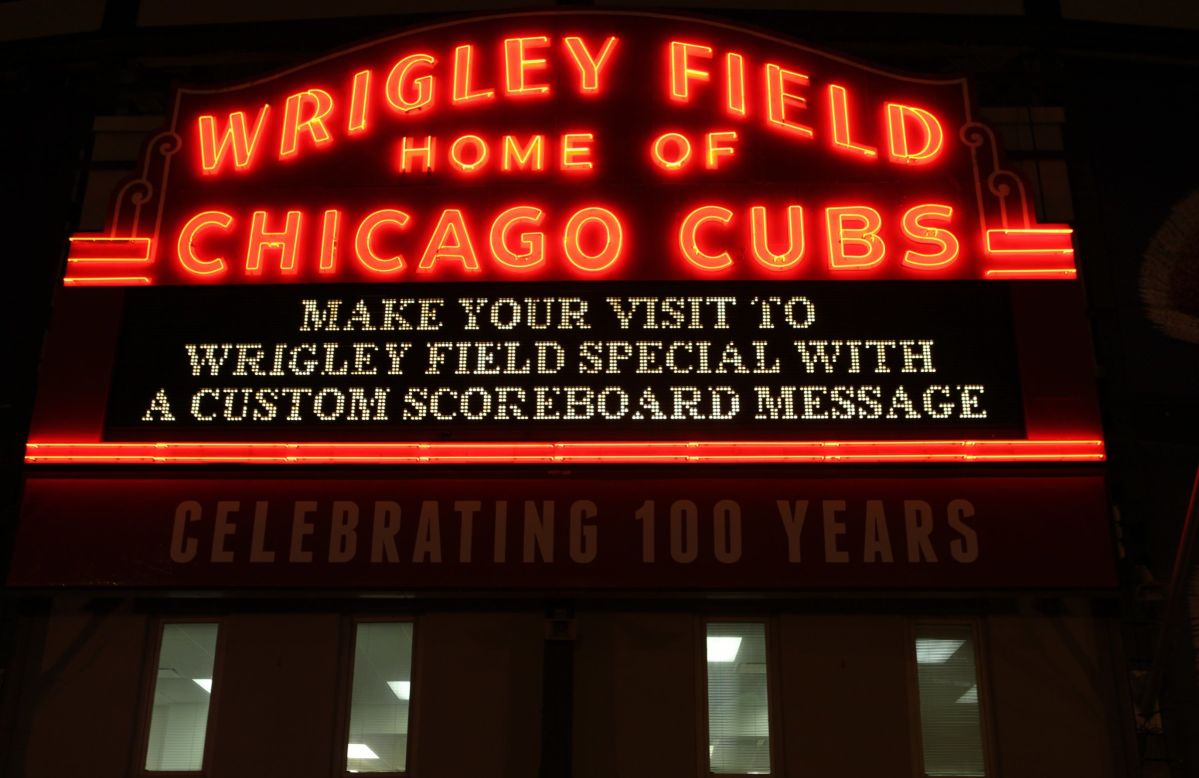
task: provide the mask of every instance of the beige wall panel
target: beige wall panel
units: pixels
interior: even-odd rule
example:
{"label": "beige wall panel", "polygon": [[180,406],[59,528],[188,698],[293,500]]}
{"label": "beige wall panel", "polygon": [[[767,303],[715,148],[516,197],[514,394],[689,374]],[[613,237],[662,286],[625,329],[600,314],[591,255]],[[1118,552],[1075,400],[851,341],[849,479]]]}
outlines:
{"label": "beige wall panel", "polygon": [[122,186],[142,169],[139,163],[143,145],[163,127],[167,118],[160,116],[99,116],[94,123],[94,139],[91,157],[92,163],[128,163],[125,169],[93,169],[89,171],[81,211],[79,230],[85,232],[106,230],[112,209],[113,198]]}
{"label": "beige wall panel", "polygon": [[575,660],[574,723],[574,778],[696,778],[699,749],[696,712],[698,622],[693,616],[678,614],[630,614],[586,613],[578,615]]}
{"label": "beige wall panel", "polygon": [[536,775],[539,761],[542,654],[544,638],[544,617],[539,613],[506,613],[484,614],[441,613],[422,616],[417,622],[415,636],[412,738],[413,750],[408,759],[411,771],[422,778],[494,777],[499,778],[528,778]]}
{"label": "beige wall panel", "polygon": [[[500,0],[446,0],[433,2],[416,0],[344,0],[334,3],[323,0],[207,0],[203,3],[174,0],[141,0],[138,24],[149,26],[311,19],[422,13],[458,13],[467,12],[490,13],[512,11],[513,5]],[[554,3],[549,0],[521,4],[522,11],[541,6],[553,7]]]}
{"label": "beige wall panel", "polygon": [[1094,778],[1123,775],[1119,768],[1121,735],[1114,705],[1114,673],[1103,644],[1102,623],[1088,617],[1010,616],[988,618],[985,660],[989,660],[991,703],[998,743],[1000,774],[1025,778],[1059,778],[1066,775]]}
{"label": "beige wall panel", "polygon": [[630,8],[634,7],[655,8],[757,10],[815,11],[826,12],[905,13],[971,15],[1018,15],[1023,13],[1022,0],[927,0],[809,0],[760,0],[748,3],[738,3],[727,0],[656,0],[652,3],[641,0],[598,0],[596,6]]}
{"label": "beige wall panel", "polygon": [[94,170],[89,172],[80,215],[79,230],[83,232],[100,232],[106,229],[112,213],[113,198],[118,190],[132,176],[132,170]]}
{"label": "beige wall panel", "polygon": [[338,686],[339,616],[324,614],[240,614],[223,620],[219,662],[223,659],[210,724],[212,775],[246,775],[286,778],[328,777],[334,756],[332,752],[338,739],[336,714]]}
{"label": "beige wall panel", "polygon": [[[151,26],[328,18],[423,13],[491,13],[512,11],[514,6],[501,0],[448,0],[444,2],[379,0],[344,0],[336,4],[318,0],[209,0],[203,4],[166,0],[142,0],[138,21],[142,25]],[[976,15],[1018,15],[1024,12],[1022,0],[972,0],[966,4],[958,0],[907,0],[899,3],[886,0],[763,0],[752,3],[738,3],[727,0],[600,0],[595,5],[604,7],[656,10],[663,8],[705,8],[717,10],[771,10],[844,12]],[[548,0],[536,0],[515,6],[520,10],[552,9],[556,4]]]}
{"label": "beige wall panel", "polygon": [[909,721],[907,628],[903,618],[890,616],[795,615],[779,617],[777,644],[782,651],[773,688],[781,689],[787,703],[782,721],[772,726],[772,735],[781,739],[786,776],[836,776],[840,778],[886,778],[890,776],[911,777],[911,737]]}
{"label": "beige wall panel", "polygon": [[129,750],[136,747],[136,731],[147,639],[147,618],[122,611],[99,615],[77,608],[60,597],[49,620],[39,678],[29,680],[41,690],[26,747],[26,778],[61,778],[65,776],[87,776],[93,778],[127,776],[133,759]]}
{"label": "beige wall panel", "polygon": [[1184,29],[1199,29],[1199,4],[1192,0],[1140,0],[1136,3],[1125,0],[1061,0],[1062,16],[1067,19],[1134,25],[1160,26]]}
{"label": "beige wall panel", "polygon": [[168,121],[168,117],[159,115],[137,116],[97,116],[94,125],[94,140],[91,158],[93,162],[127,161],[134,162],[140,158],[143,145],[154,135],[164,129]]}
{"label": "beige wall panel", "polygon": [[0,40],[14,40],[94,31],[100,29],[106,0],[19,0],[0,4]]}

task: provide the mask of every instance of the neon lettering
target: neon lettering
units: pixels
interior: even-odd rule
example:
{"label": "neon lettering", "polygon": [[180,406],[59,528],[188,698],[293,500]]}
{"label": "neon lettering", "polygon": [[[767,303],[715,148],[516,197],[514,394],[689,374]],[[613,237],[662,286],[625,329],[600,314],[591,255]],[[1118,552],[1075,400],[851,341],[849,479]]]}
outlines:
{"label": "neon lettering", "polygon": [[373,239],[376,231],[383,225],[391,225],[398,229],[403,229],[409,221],[409,215],[396,209],[380,209],[369,214],[361,221],[355,234],[354,245],[356,258],[365,269],[373,273],[382,274],[395,272],[404,268],[404,257],[398,252],[389,256],[382,256],[373,249]]}
{"label": "neon lettering", "polygon": [[495,96],[495,89],[477,89],[472,84],[472,62],[474,54],[474,46],[470,44],[464,44],[455,48],[453,64],[453,82],[452,103],[463,103],[481,100],[492,100]]}
{"label": "neon lettering", "polygon": [[715,254],[706,252],[700,248],[698,234],[701,227],[709,222],[717,222],[727,226],[733,218],[733,212],[726,207],[714,205],[699,206],[689,212],[682,222],[679,233],[679,245],[684,259],[692,265],[704,271],[719,271],[732,266],[733,260],[728,250]]}
{"label": "neon lettering", "polygon": [[505,92],[509,95],[549,94],[550,88],[548,84],[530,84],[526,81],[529,71],[546,70],[547,60],[543,58],[529,58],[528,51],[532,48],[545,48],[549,46],[549,39],[543,35],[537,36],[505,39],[503,42],[505,67]]}
{"label": "neon lettering", "polygon": [[[940,122],[934,114],[921,108],[894,103],[886,103],[886,120],[888,131],[888,157],[893,162],[906,165],[923,165],[935,162],[944,149],[944,133]],[[909,136],[909,128],[917,128],[922,138],[918,148],[913,145]]]}
{"label": "neon lettering", "polygon": [[372,71],[368,69],[355,73],[352,80],[350,107],[347,132],[352,135],[361,133],[367,130],[368,122],[368,99],[372,75]]}
{"label": "neon lettering", "polygon": [[266,250],[277,250],[279,254],[279,271],[285,275],[293,275],[297,272],[296,257],[302,219],[301,211],[291,210],[286,212],[284,227],[281,231],[270,231],[266,229],[267,211],[257,210],[252,213],[250,232],[246,250],[245,271],[249,277],[263,274],[263,255]]}
{"label": "neon lettering", "polygon": [[797,109],[806,109],[807,103],[806,98],[794,92],[788,91],[788,87],[795,86],[805,87],[809,85],[809,77],[804,74],[784,69],[775,64],[767,64],[765,69],[766,83],[767,117],[770,124],[806,138],[812,138],[815,134],[811,127],[797,123],[788,118],[787,113],[788,105]]}
{"label": "neon lettering", "polygon": [[561,149],[561,166],[563,170],[591,169],[593,165],[591,158],[592,148],[590,144],[594,141],[593,133],[567,133],[562,136]]}
{"label": "neon lettering", "polygon": [[845,87],[835,84],[830,84],[828,88],[829,102],[832,130],[832,140],[834,148],[868,159],[877,159],[878,153],[876,148],[856,143],[851,139],[851,130],[848,91]]}
{"label": "neon lettering", "polygon": [[[868,206],[835,206],[826,208],[826,229],[829,267],[833,270],[861,271],[870,269],[880,264],[885,256],[885,243],[878,233],[881,228],[881,217],[878,211]],[[859,249],[853,252],[851,248]]]}
{"label": "neon lettering", "polygon": [[591,54],[582,38],[575,36],[569,36],[564,39],[564,44],[572,59],[579,71],[579,92],[585,94],[597,94],[600,90],[600,76],[601,72],[615,48],[618,41],[617,36],[609,36],[599,51],[598,55]]}
{"label": "neon lettering", "polygon": [[[454,140],[449,149],[449,159],[451,166],[463,172],[473,172],[485,164],[489,155],[488,145],[483,139],[476,135],[463,135]],[[474,151],[469,154],[474,158],[468,162],[463,155],[463,146],[474,146]]]}
{"label": "neon lettering", "polygon": [[738,141],[737,131],[717,131],[708,133],[705,137],[705,167],[710,170],[716,170],[719,166],[719,158],[726,156],[733,156],[735,152],[735,146],[723,144]]}
{"label": "neon lettering", "polygon": [[729,52],[726,56],[726,108],[729,114],[743,119],[746,115],[745,82],[745,72],[744,59],[742,55],[734,52]]}
{"label": "neon lettering", "polygon": [[320,89],[310,89],[288,97],[285,104],[279,157],[284,158],[295,155],[298,151],[300,132],[307,133],[315,145],[319,147],[331,143],[332,137],[325,123],[325,119],[333,108],[333,100],[329,93]]}
{"label": "neon lettering", "polygon": [[328,209],[323,213],[318,271],[322,274],[331,274],[336,271],[337,261],[337,247],[340,228],[341,212],[335,209]]}
{"label": "neon lettering", "polygon": [[420,159],[423,163],[420,170],[427,173],[433,171],[433,160],[434,140],[432,136],[426,136],[424,145],[408,144],[416,139],[406,136],[401,139],[398,152],[398,168],[403,173],[408,173],[415,169],[412,163],[412,159]]}
{"label": "neon lettering", "polygon": [[517,169],[539,171],[544,170],[544,136],[539,134],[530,137],[524,146],[520,145],[515,136],[509,135],[504,136],[501,168],[506,172]]}
{"label": "neon lettering", "polygon": [[768,229],[767,210],[764,206],[755,206],[750,209],[751,220],[750,231],[750,246],[753,257],[761,266],[771,270],[785,270],[794,267],[802,260],[805,251],[804,218],[803,208],[798,205],[788,205],[787,210],[787,233],[786,248],[779,252],[774,251]]}
{"label": "neon lettering", "polygon": [[689,83],[693,80],[705,82],[710,81],[710,72],[691,67],[691,57],[711,58],[714,54],[711,46],[675,41],[671,41],[669,49],[671,100],[686,102],[690,100]]}
{"label": "neon lettering", "polygon": [[478,259],[474,249],[461,211],[457,209],[444,209],[427,242],[418,264],[417,271],[422,273],[432,271],[438,261],[459,261],[465,271],[477,272],[480,268]]}
{"label": "neon lettering", "polygon": [[[569,219],[564,229],[563,241],[564,253],[569,262],[577,268],[588,273],[597,273],[605,271],[611,267],[621,255],[623,247],[623,229],[620,221],[612,211],[601,207],[585,207],[575,212]],[[587,252],[582,245],[582,235],[584,230],[592,226],[604,235],[597,252]]]}
{"label": "neon lettering", "polygon": [[491,255],[500,265],[515,270],[528,270],[543,264],[545,260],[545,233],[540,231],[520,231],[517,236],[522,251],[518,252],[509,248],[508,235],[515,224],[527,224],[537,228],[541,224],[545,215],[541,209],[530,206],[518,206],[508,209],[499,214],[492,223],[489,235],[489,244]]}
{"label": "neon lettering", "polygon": [[244,171],[249,168],[269,111],[269,105],[264,104],[258,113],[252,133],[248,133],[245,111],[230,112],[228,122],[217,141],[216,116],[205,114],[198,117],[197,124],[202,171],[206,174],[214,174],[218,172],[227,154],[231,154],[235,171]]}
{"label": "neon lettering", "polygon": [[220,211],[204,211],[197,214],[187,221],[180,232],[176,246],[177,256],[180,264],[187,273],[197,276],[214,276],[222,274],[228,269],[224,257],[200,258],[195,249],[201,232],[213,228],[220,229],[227,232],[232,225],[234,220],[231,214]]}
{"label": "neon lettering", "polygon": [[953,209],[950,205],[934,204],[925,204],[912,207],[903,214],[901,221],[902,232],[905,236],[920,244],[933,246],[938,249],[931,253],[920,253],[913,250],[906,250],[901,263],[906,266],[921,269],[940,269],[952,264],[958,257],[960,250],[960,243],[956,236],[948,229],[953,215]]}
{"label": "neon lettering", "polygon": [[686,136],[676,132],[668,132],[657,137],[651,147],[651,157],[656,165],[667,171],[676,171],[681,169],[690,158],[691,154],[691,145]]}
{"label": "neon lettering", "polygon": [[[394,65],[388,75],[385,85],[385,95],[390,106],[395,110],[406,113],[423,109],[431,104],[433,97],[433,76],[429,74],[419,76],[410,80],[411,73],[415,68],[431,69],[436,61],[433,55],[418,53],[403,57]],[[405,91],[412,91],[408,88],[415,89],[415,95],[411,97],[406,96]]]}

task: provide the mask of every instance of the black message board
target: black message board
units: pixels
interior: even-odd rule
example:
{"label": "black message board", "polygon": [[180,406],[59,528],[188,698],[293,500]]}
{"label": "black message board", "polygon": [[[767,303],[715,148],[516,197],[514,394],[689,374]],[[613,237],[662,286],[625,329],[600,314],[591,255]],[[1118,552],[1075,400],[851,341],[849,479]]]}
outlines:
{"label": "black message board", "polygon": [[104,429],[108,440],[342,441],[729,440],[953,439],[1022,436],[1023,416],[1009,300],[1005,285],[968,282],[641,282],[613,282],[162,288],[129,290]]}

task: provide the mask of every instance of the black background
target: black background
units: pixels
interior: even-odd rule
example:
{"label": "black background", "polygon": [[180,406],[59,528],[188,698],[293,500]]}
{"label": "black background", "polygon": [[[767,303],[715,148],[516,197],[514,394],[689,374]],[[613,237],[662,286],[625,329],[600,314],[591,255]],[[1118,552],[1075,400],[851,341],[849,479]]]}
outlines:
{"label": "black background", "polygon": [[[294,286],[130,289],[109,399],[105,438],[119,440],[411,440],[798,439],[1022,437],[1023,421],[1007,289],[997,282],[826,282],[775,284],[755,282],[579,282],[553,283],[376,285],[323,287]],[[741,406],[735,420],[402,421],[400,399],[407,386],[454,388],[512,386],[529,387],[526,408],[532,413],[534,385],[601,387],[619,385],[627,391],[634,411],[643,388],[652,388],[668,417],[672,413],[670,386],[729,386],[738,390]],[[930,384],[981,384],[987,419],[856,419],[791,421],[756,419],[755,385],[879,385],[885,398],[902,383],[919,409],[922,390]],[[413,342],[402,364],[404,376],[386,376],[386,360],[379,356],[380,376],[232,376],[229,357],[219,376],[193,376],[184,343],[261,344],[269,354],[262,364],[269,367],[274,344],[379,342]],[[269,422],[198,422],[189,414],[192,394],[205,387],[364,387],[370,397],[374,386],[390,386],[388,422],[285,421],[285,411]],[[727,341],[733,341],[752,371],[752,340],[767,341],[767,355],[780,358],[781,373],[636,374],[635,359],[624,363],[619,375],[581,374],[576,369],[579,344],[596,340],[649,341],[710,341],[713,366]],[[429,341],[515,341],[527,344],[551,340],[565,348],[566,366],[557,374],[453,375],[456,354],[451,352],[441,374],[425,375]],[[386,332],[301,332],[302,300],[341,300],[341,322],[360,298],[377,317],[385,298],[444,298],[441,329]],[[898,350],[888,349],[891,373],[874,373],[874,349],[862,349],[862,373],[808,374],[793,341],[834,339],[876,340],[931,339],[935,373],[901,373]],[[577,297],[588,301],[587,329],[483,328],[469,331],[459,297],[514,298]],[[707,305],[704,329],[641,329],[639,316],[624,330],[605,297],[737,297],[739,304],[729,306],[728,329],[714,329],[715,307]],[[808,297],[815,309],[815,322],[803,330],[786,326],[775,305],[775,328],[762,330],[754,297]],[[176,422],[140,421],[159,388],[166,389]],[[705,392],[700,408],[706,413],[711,404]],[[796,392],[797,415],[803,400]],[[206,410],[219,406],[206,399]]]}

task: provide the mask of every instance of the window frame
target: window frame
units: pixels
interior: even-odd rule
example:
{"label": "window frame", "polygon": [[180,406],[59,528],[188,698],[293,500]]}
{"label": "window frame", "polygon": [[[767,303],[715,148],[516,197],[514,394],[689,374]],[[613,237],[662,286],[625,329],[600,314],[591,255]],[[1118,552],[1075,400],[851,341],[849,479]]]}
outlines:
{"label": "window frame", "polygon": [[[417,720],[419,684],[418,618],[413,615],[368,615],[354,614],[343,618],[343,633],[339,680],[341,690],[338,696],[337,712],[338,718],[338,740],[334,750],[335,763],[332,775],[338,778],[349,778],[356,775],[399,776],[409,776],[413,774],[415,761]],[[346,750],[349,742],[353,693],[353,684],[358,625],[377,623],[407,623],[412,625],[411,665],[410,670],[411,684],[408,715],[408,733],[404,769],[400,771],[361,773],[349,773]]]}
{"label": "window frame", "polygon": [[748,623],[763,625],[766,662],[766,684],[770,766],[769,776],[785,775],[782,759],[783,750],[779,735],[782,729],[778,676],[780,672],[779,654],[776,648],[774,619],[770,616],[724,615],[706,615],[697,620],[695,645],[697,697],[696,713],[697,733],[697,774],[703,778],[750,778],[750,773],[712,773],[708,748],[710,744],[708,694],[707,634],[709,624]]}
{"label": "window frame", "polygon": [[[162,616],[151,619],[152,629],[147,638],[147,649],[144,653],[149,659],[143,663],[145,675],[140,696],[137,729],[137,741],[139,745],[134,754],[136,761],[133,773],[140,776],[209,776],[212,763],[214,735],[223,687],[224,657],[226,641],[227,621],[224,617],[199,615],[195,616]],[[175,624],[215,624],[217,628],[212,674],[212,679],[201,766],[199,770],[151,770],[146,767],[153,710],[153,700],[156,689],[158,668],[161,656],[163,637],[167,627]]]}
{"label": "window frame", "polygon": [[[995,742],[991,709],[991,692],[989,680],[989,658],[984,639],[983,622],[977,617],[917,617],[907,619],[905,631],[906,636],[909,737],[911,744],[911,774],[913,778],[930,778],[924,769],[923,721],[921,712],[916,641],[917,628],[922,626],[943,627],[952,626],[969,628],[975,665],[975,679],[978,695],[980,738],[982,746],[985,778],[995,778],[999,775],[995,755]],[[977,778],[970,776],[939,776],[935,778]]]}

